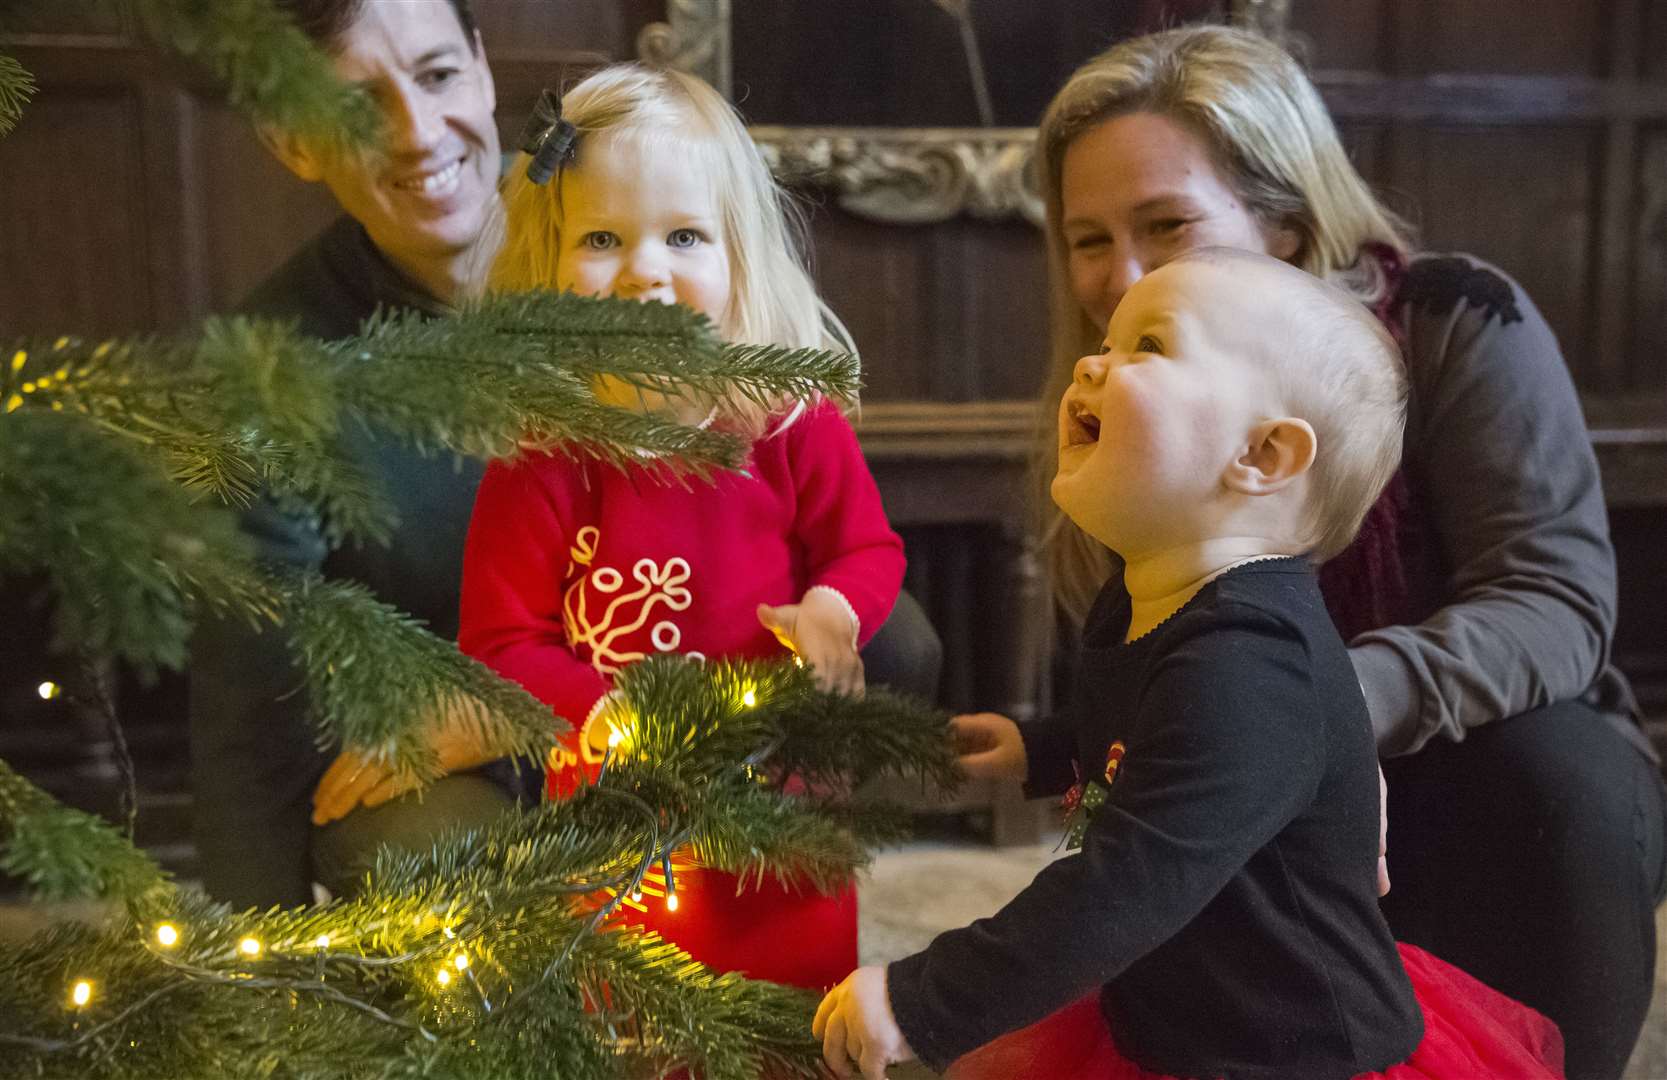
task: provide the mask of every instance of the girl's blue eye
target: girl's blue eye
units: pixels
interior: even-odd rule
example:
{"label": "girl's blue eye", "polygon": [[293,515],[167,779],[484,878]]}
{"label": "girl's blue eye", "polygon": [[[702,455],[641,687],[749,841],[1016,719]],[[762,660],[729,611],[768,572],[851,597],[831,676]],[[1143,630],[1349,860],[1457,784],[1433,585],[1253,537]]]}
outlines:
{"label": "girl's blue eye", "polygon": [[609,250],[618,246],[618,238],[612,233],[600,231],[586,233],[581,239],[581,245],[592,250]]}
{"label": "girl's blue eye", "polygon": [[695,246],[704,239],[703,235],[697,230],[690,228],[683,228],[672,231],[668,237],[668,245],[674,248],[687,248]]}

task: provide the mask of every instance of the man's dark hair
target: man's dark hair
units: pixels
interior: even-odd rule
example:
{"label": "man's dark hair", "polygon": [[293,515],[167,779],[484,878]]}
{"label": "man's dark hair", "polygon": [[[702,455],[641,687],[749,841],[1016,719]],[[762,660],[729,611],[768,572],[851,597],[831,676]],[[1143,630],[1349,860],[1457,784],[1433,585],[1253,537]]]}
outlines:
{"label": "man's dark hair", "polygon": [[[289,14],[308,37],[327,50],[334,50],[347,32],[358,19],[362,12],[367,0],[276,0],[277,6]],[[477,26],[471,8],[471,0],[449,0],[471,50],[475,48]]]}

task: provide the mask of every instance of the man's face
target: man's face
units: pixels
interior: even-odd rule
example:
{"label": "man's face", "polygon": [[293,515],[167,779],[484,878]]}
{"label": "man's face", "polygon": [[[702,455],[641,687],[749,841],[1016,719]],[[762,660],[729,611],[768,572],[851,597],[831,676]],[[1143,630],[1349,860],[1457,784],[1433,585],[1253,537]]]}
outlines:
{"label": "man's face", "polygon": [[372,1],[335,45],[334,67],[344,80],[364,88],[378,104],[386,123],[386,144],[378,150],[340,154],[280,137],[272,140],[280,158],[303,179],[323,181],[346,212],[362,224],[378,247],[397,264],[416,266],[445,262],[467,249],[481,230],[499,174],[500,150],[494,119],[495,92],[491,74],[477,41],[467,38],[448,0],[403,0],[397,3]]}

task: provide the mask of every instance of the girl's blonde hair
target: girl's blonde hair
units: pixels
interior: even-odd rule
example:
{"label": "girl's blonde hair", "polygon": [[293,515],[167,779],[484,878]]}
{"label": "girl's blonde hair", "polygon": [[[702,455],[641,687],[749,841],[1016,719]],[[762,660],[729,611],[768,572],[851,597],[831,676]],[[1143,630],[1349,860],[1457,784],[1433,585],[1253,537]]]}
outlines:
{"label": "girl's blonde hair", "polygon": [[1049,265],[1051,354],[1033,482],[1055,593],[1067,613],[1080,622],[1101,585],[1118,569],[1114,555],[1080,530],[1052,505],[1048,495],[1057,460],[1055,415],[1077,359],[1098,349],[1105,327],[1095,327],[1071,293],[1062,221],[1062,166],[1073,140],[1111,118],[1139,111],[1161,115],[1178,122],[1205,142],[1222,177],[1264,228],[1293,230],[1300,242],[1289,262],[1345,290],[1370,307],[1383,299],[1389,285],[1380,261],[1363,253],[1368,244],[1385,244],[1404,260],[1413,248],[1410,228],[1377,200],[1347,157],[1320,96],[1292,56],[1255,32],[1200,24],[1156,33],[1121,43],[1083,64],[1057,93],[1041,120],[1037,148],[1038,171],[1046,208],[1046,241]]}
{"label": "girl's blonde hair", "polygon": [[[805,256],[803,216],[796,202],[777,183],[739,116],[724,98],[698,77],[677,71],[624,62],[595,71],[562,96],[561,115],[578,129],[572,168],[583,170],[586,152],[594,152],[599,134],[643,140],[676,153],[689,169],[702,169],[711,180],[730,263],[730,296],[718,331],[731,342],[857,351],[845,327],[817,293]],[[489,271],[475,275],[492,291],[555,289],[562,217],[560,173],[542,186],[527,179],[528,154],[519,153],[502,187],[502,210],[482,241],[483,258],[492,258]],[[788,403],[762,407],[737,395],[722,406],[728,420],[755,434],[762,431],[768,415]]]}

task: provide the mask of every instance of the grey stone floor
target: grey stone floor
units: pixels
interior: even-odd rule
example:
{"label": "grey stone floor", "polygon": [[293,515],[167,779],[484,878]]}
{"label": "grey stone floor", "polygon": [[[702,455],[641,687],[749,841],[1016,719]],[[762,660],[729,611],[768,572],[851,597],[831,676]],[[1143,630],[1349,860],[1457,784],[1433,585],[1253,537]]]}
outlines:
{"label": "grey stone floor", "polygon": [[[972,843],[922,842],[879,855],[867,880],[859,886],[860,918],[859,950],[863,963],[882,963],[919,949],[939,932],[994,912],[1032,878],[1053,856],[1051,840],[1043,846],[997,849]],[[1667,1080],[1667,906],[1657,911],[1658,951],[1655,992],[1649,1018],[1623,1080]],[[892,1069],[893,1080],[924,1080],[935,1075],[921,1066]]]}

